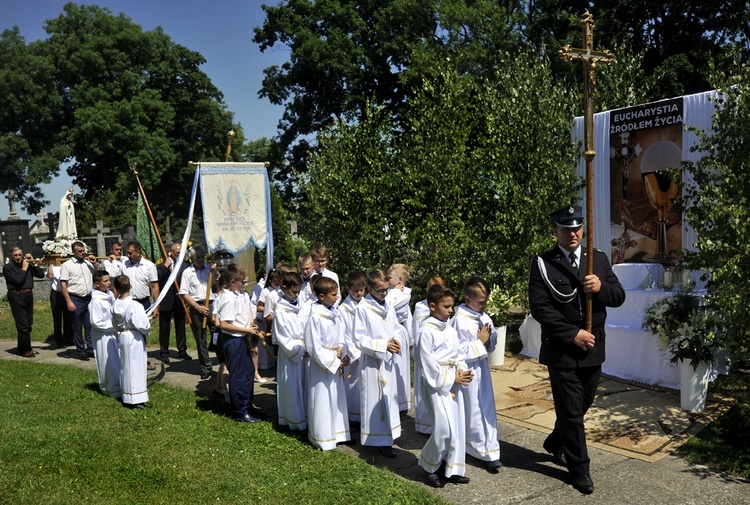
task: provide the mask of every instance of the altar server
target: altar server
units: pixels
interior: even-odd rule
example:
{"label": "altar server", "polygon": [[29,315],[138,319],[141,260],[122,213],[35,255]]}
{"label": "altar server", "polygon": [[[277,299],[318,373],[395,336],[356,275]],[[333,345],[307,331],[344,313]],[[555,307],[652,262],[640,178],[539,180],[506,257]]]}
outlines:
{"label": "altar server", "polygon": [[474,380],[459,392],[463,399],[467,431],[466,436],[466,452],[471,456],[484,462],[487,469],[494,472],[501,468],[497,423],[494,394],[488,359],[488,354],[494,351],[497,341],[497,335],[490,317],[483,312],[489,296],[489,287],[484,279],[473,277],[464,283],[464,303],[460,305],[450,323],[458,334],[462,354],[468,368],[473,372]]}
{"label": "altar server", "polygon": [[393,307],[400,326],[399,336],[404,352],[396,354],[394,363],[396,374],[399,409],[402,413],[408,411],[411,406],[411,355],[409,351],[413,347],[412,324],[412,315],[410,306],[411,296],[411,289],[405,285],[408,279],[408,267],[403,264],[394,264],[388,270],[388,276],[390,289],[386,298],[389,304]]}
{"label": "altar server", "polygon": [[146,408],[145,404],[148,400],[147,383],[147,362],[146,339],[150,330],[150,321],[142,304],[134,300],[130,295],[131,285],[127,275],[120,275],[115,278],[114,284],[118,297],[113,303],[112,318],[114,328],[117,335],[120,353],[121,366],[120,375],[120,386],[123,404],[128,407],[138,409]]}
{"label": "altar server", "polygon": [[356,345],[354,337],[354,318],[357,307],[364,296],[366,285],[366,275],[362,272],[351,272],[347,277],[346,285],[348,296],[339,307],[339,317],[342,323],[346,348],[350,361],[349,365],[344,368],[344,378],[346,390],[349,423],[359,423],[361,418],[360,363],[361,352]]}
{"label": "altar server", "polygon": [[117,398],[121,398],[120,381],[120,360],[118,344],[112,320],[112,310],[115,299],[109,289],[111,282],[109,273],[105,270],[96,270],[92,276],[94,288],[92,292],[92,299],[89,305],[89,313],[92,330],[92,340],[100,390],[103,394]]}

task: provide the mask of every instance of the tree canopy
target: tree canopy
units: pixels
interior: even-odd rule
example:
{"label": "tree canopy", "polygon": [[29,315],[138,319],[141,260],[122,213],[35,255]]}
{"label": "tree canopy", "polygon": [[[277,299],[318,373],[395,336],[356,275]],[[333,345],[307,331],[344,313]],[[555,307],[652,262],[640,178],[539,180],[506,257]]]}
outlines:
{"label": "tree canopy", "polygon": [[163,223],[171,215],[173,224],[185,215],[193,172],[187,163],[192,160],[223,160],[227,133],[232,127],[232,114],[226,110],[221,93],[199,67],[206,62],[201,55],[173,42],[160,28],[147,32],[122,14],[116,16],[104,8],[68,3],[59,17],[46,21],[45,28],[49,38],[25,45],[17,30],[4,32],[0,41],[0,56],[3,60],[2,71],[15,75],[9,85],[4,78],[0,90],[9,87],[4,95],[15,107],[3,110],[0,150],[1,189],[12,187],[20,175],[28,175],[22,203],[32,213],[47,203],[38,190],[38,182],[48,182],[63,162],[71,163],[67,170],[84,194],[78,218],[85,223],[106,214],[109,226],[119,227],[132,222],[135,211],[136,184],[128,165],[135,162],[158,222]]}
{"label": "tree canopy", "polygon": [[[314,136],[338,120],[355,121],[364,117],[367,102],[379,105],[400,124],[408,100],[420,88],[422,72],[436,61],[452,57],[459,73],[489,77],[505,54],[532,53],[547,60],[555,83],[575,90],[580,89],[581,71],[557,58],[557,50],[565,44],[582,45],[580,22],[584,10],[588,8],[596,20],[595,47],[618,48],[618,57],[637,62],[640,79],[627,80],[633,93],[612,95],[626,101],[630,95],[649,101],[712,89],[708,77],[711,68],[728,69],[735,57],[746,62],[750,53],[750,4],[740,0],[719,0],[709,3],[693,0],[602,2],[595,4],[580,0],[349,0],[282,0],[277,6],[264,6],[267,16],[262,26],[256,28],[254,40],[263,51],[281,46],[290,51],[290,61],[280,67],[267,67],[260,95],[285,107],[276,154],[277,169],[275,176],[288,203],[306,198],[298,192],[298,176],[306,170],[309,151],[317,147]],[[627,102],[607,102],[609,108],[633,105]]]}

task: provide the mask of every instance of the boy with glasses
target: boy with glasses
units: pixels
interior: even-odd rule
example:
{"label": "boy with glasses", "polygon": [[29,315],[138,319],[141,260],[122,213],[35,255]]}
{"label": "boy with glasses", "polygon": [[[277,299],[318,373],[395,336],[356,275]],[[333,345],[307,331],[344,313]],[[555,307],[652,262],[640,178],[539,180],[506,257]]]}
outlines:
{"label": "boy with glasses", "polygon": [[367,278],[368,293],[357,306],[354,323],[354,343],[361,352],[360,362],[361,418],[360,439],[363,446],[376,446],[383,455],[390,458],[395,458],[396,454],[392,447],[394,440],[401,435],[401,427],[394,366],[394,354],[405,352],[397,335],[400,329],[394,309],[386,302],[386,296],[390,288],[387,275],[382,269],[371,271]]}

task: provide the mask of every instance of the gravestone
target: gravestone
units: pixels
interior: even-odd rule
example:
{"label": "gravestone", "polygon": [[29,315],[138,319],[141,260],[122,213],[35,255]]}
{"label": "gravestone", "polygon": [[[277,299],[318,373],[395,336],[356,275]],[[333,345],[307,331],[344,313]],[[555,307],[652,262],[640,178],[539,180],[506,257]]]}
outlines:
{"label": "gravestone", "polygon": [[22,248],[24,252],[31,252],[31,243],[29,231],[29,219],[19,219],[15,207],[15,202],[18,196],[11,190],[6,193],[6,198],[9,204],[9,219],[5,221],[0,221],[0,239],[2,242],[2,253],[3,263],[10,261],[12,248],[17,246]]}

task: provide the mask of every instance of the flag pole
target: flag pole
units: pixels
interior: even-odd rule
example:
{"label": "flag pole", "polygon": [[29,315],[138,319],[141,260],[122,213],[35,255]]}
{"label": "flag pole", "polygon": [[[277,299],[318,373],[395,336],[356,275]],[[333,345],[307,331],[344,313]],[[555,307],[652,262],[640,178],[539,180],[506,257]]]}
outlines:
{"label": "flag pole", "polygon": [[[136,169],[137,162],[133,162],[129,167],[134,174],[138,185],[139,192],[142,198],[152,227],[156,235],[164,261],[167,257],[167,253],[161,236],[155,221],[154,217],[147,199]],[[188,324],[193,324],[186,304],[182,297],[179,297],[180,299],[187,318]],[[174,285],[179,293],[179,284],[175,278]]]}

